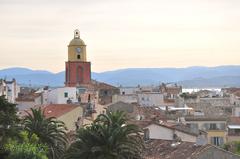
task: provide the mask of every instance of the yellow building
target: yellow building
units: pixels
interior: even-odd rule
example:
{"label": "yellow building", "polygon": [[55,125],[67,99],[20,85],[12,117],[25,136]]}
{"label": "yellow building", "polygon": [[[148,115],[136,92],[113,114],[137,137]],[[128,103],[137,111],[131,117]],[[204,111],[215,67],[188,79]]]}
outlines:
{"label": "yellow building", "polygon": [[227,123],[227,119],[225,118],[217,118],[197,117],[186,117],[185,119],[186,124],[190,126],[191,129],[200,130],[207,132],[208,143],[211,144],[218,146],[219,146],[227,142],[227,131],[226,127]]}

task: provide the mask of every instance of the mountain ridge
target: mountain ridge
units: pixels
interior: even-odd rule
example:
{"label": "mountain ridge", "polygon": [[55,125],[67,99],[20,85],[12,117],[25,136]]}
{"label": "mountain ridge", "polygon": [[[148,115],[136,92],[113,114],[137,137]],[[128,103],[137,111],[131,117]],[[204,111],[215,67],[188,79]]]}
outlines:
{"label": "mountain ridge", "polygon": [[[92,72],[92,79],[111,84],[117,86],[121,85],[126,86],[147,85],[156,85],[162,82],[175,82],[184,86],[185,87],[213,87],[236,86],[240,86],[240,65],[224,65],[220,66],[213,67],[201,66],[195,66],[180,68],[130,68],[122,69],[100,72]],[[11,68],[7,68],[0,70],[0,78],[4,78],[8,79],[15,78],[18,83],[25,85],[41,85],[60,86],[64,86],[64,82],[65,70],[57,73],[53,73],[49,71],[43,70],[35,70],[27,68],[21,67],[13,67]]]}

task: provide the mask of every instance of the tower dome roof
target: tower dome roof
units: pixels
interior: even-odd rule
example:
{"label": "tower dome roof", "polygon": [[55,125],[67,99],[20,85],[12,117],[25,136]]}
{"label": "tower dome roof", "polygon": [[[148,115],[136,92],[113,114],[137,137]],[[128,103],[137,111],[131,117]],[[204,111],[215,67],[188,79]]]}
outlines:
{"label": "tower dome roof", "polygon": [[84,41],[81,39],[80,38],[80,34],[79,30],[75,30],[74,33],[74,38],[70,41],[69,46],[83,45],[85,45]]}
{"label": "tower dome roof", "polygon": [[83,45],[85,45],[84,41],[83,40],[79,38],[80,39],[74,39],[76,38],[73,39],[70,41],[69,46]]}

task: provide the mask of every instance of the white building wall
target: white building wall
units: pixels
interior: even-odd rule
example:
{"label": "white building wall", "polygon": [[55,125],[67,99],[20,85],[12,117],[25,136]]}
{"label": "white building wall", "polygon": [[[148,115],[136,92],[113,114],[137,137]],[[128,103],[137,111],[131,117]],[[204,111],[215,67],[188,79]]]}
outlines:
{"label": "white building wall", "polygon": [[44,105],[48,103],[48,90],[47,90],[43,92],[42,93],[42,104],[44,104]]}
{"label": "white building wall", "polygon": [[6,97],[7,93],[7,89],[8,91],[6,83],[2,81],[1,85],[0,86],[0,96],[5,95]]}
{"label": "white building wall", "polygon": [[158,125],[153,124],[149,125],[148,127],[145,127],[149,129],[149,138],[152,139],[158,139],[169,140],[173,140],[173,132],[175,132],[171,129],[166,128]]}
{"label": "white building wall", "polygon": [[136,94],[139,90],[140,92],[140,87],[121,87],[119,88],[120,90],[120,94],[123,95],[129,95]]}
{"label": "white building wall", "polygon": [[19,91],[20,93],[20,86],[18,85],[17,84],[15,80],[12,82],[8,84],[3,80],[2,81],[0,85],[0,96],[5,95],[5,98],[9,101],[7,102],[15,103],[15,100],[18,96]]}
{"label": "white building wall", "polygon": [[192,135],[176,130],[170,129],[171,128],[166,128],[166,127],[154,124],[152,124],[147,127],[145,127],[149,129],[149,138],[152,139],[156,139],[169,140],[173,140],[173,134],[175,134],[179,137],[180,137],[182,141],[191,142],[196,142],[196,138],[197,138],[196,136]]}
{"label": "white building wall", "polygon": [[49,104],[53,103],[53,104],[57,103],[58,95],[58,90],[56,89],[52,89],[54,90],[49,91],[47,95],[47,103]]}
{"label": "white building wall", "polygon": [[197,137],[189,134],[184,133],[180,131],[177,131],[176,129],[175,134],[179,137],[180,137],[182,141],[190,142],[194,142],[195,144]]}
{"label": "white building wall", "polygon": [[[57,88],[50,91],[48,93],[47,103],[52,104],[66,104],[68,99],[70,99],[73,103],[77,102],[76,87],[63,87],[61,88]],[[69,94],[67,95],[69,96],[65,97],[65,93]]]}
{"label": "white building wall", "polygon": [[163,94],[159,93],[141,93],[137,94],[138,96],[138,103],[142,106],[164,106],[164,101]]}
{"label": "white building wall", "polygon": [[13,83],[6,85],[8,86],[8,90],[11,90],[6,94],[8,94],[7,97],[8,101],[12,103],[15,103],[15,100],[18,96],[19,91],[20,93],[20,86],[16,84],[18,83],[14,82]]}

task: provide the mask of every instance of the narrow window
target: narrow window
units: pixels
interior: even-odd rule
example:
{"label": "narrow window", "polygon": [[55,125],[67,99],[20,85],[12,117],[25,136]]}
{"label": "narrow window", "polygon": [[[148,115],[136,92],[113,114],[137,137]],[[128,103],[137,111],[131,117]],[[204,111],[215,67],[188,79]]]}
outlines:
{"label": "narrow window", "polygon": [[88,102],[90,102],[91,98],[90,93],[88,96]]}
{"label": "narrow window", "polygon": [[82,57],[79,55],[77,55],[77,59],[80,59]]}
{"label": "narrow window", "polygon": [[66,92],[64,92],[64,97],[67,98],[68,97],[68,93]]}
{"label": "narrow window", "polygon": [[105,90],[104,93],[104,95],[108,95],[108,91]]}

